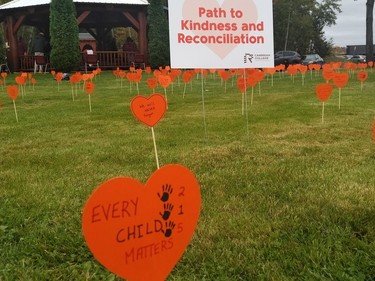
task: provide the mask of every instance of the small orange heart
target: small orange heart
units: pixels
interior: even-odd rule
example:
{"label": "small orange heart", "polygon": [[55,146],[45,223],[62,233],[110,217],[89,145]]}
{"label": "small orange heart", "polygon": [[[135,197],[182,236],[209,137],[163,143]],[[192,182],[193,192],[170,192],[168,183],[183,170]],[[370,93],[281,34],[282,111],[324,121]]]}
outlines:
{"label": "small orange heart", "polygon": [[55,76],[56,81],[59,82],[61,81],[63,77],[63,73],[62,72],[58,72]]}
{"label": "small orange heart", "polygon": [[26,77],[24,76],[17,76],[15,79],[16,83],[19,85],[23,85],[26,81]]}
{"label": "small orange heart", "polygon": [[93,82],[89,81],[85,82],[85,90],[87,94],[91,95],[93,92],[95,88],[95,86]]}
{"label": "small orange heart", "polygon": [[185,83],[189,83],[193,77],[194,75],[193,71],[189,70],[187,70],[182,74],[182,78],[184,82]]}
{"label": "small orange heart", "polygon": [[131,109],[134,116],[141,122],[150,127],[155,126],[161,119],[164,115],[166,111],[167,105],[166,101],[163,95],[156,93],[149,96],[151,97],[137,96],[131,100]]}
{"label": "small orange heart", "polygon": [[241,93],[244,93],[247,87],[246,81],[243,77],[239,77],[237,80],[237,86]]}
{"label": "small orange heart", "polygon": [[359,81],[363,82],[367,80],[368,76],[368,72],[366,71],[361,71],[357,73],[357,77]]}
{"label": "small orange heart", "polygon": [[344,88],[347,84],[349,80],[349,77],[348,73],[344,72],[342,73],[335,73],[334,77],[333,78],[333,82],[337,88]]}
{"label": "small orange heart", "polygon": [[150,89],[155,89],[157,87],[158,83],[158,79],[154,77],[150,78],[149,77],[146,81],[147,84]]}
{"label": "small orange heart", "polygon": [[225,81],[227,81],[229,79],[230,75],[231,75],[229,71],[221,70],[219,70],[218,73],[221,78]]}
{"label": "small orange heart", "polygon": [[166,88],[170,85],[172,81],[170,76],[166,75],[160,74],[158,77],[159,84],[165,89]]}
{"label": "small orange heart", "polygon": [[7,93],[10,98],[14,101],[15,101],[19,93],[18,86],[14,85],[8,85],[7,88]]}
{"label": "small orange heart", "polygon": [[322,75],[325,80],[328,81],[332,80],[334,78],[335,74],[335,72],[331,69],[333,68],[325,68],[323,71]]}
{"label": "small orange heart", "polygon": [[165,280],[183,254],[191,239],[196,227],[200,212],[201,200],[199,184],[194,174],[183,165],[171,164],[162,167],[153,173],[145,185],[135,179],[127,177],[120,177],[111,179],[101,184],[88,199],[83,210],[82,221],[82,227],[85,240],[89,248],[97,260],[109,270],[122,278],[130,281],[137,280],[149,280],[160,281]]}
{"label": "small orange heart", "polygon": [[322,102],[328,101],[329,98],[333,90],[333,86],[330,84],[324,83],[322,83],[317,85],[315,91],[316,89],[316,94],[319,100]]}

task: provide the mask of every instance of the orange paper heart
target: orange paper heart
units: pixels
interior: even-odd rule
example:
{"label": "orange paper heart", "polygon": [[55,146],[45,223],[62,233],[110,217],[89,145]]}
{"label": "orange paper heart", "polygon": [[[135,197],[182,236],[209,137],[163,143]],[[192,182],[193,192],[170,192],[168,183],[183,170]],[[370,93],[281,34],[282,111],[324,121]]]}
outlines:
{"label": "orange paper heart", "polygon": [[192,172],[183,166],[173,164],[162,167],[153,173],[145,185],[134,179],[126,177],[113,178],[101,184],[90,197],[83,210],[82,223],[83,232],[87,245],[97,260],[112,272],[129,281],[142,280],[164,281],[182,255],[190,241],[194,232],[200,212],[201,200],[199,185],[196,178]]}
{"label": "orange paper heart", "polygon": [[193,73],[191,70],[186,70],[183,74],[182,76],[184,83],[189,83],[192,79],[194,74]]}
{"label": "orange paper heart", "polygon": [[152,78],[148,78],[146,81],[147,84],[150,89],[155,89],[157,87],[158,83],[158,79],[154,77],[150,77]]}
{"label": "orange paper heart", "polygon": [[26,77],[24,76],[17,76],[15,79],[16,83],[19,85],[23,85],[26,81]]}
{"label": "orange paper heart", "polygon": [[163,95],[156,93],[147,98],[143,96],[136,96],[131,102],[131,109],[134,116],[141,122],[145,124],[150,127],[155,126],[161,119],[164,115],[166,111],[167,105],[166,101]]}
{"label": "orange paper heart", "polygon": [[237,86],[241,93],[244,93],[247,88],[246,79],[245,81],[244,77],[239,77],[237,80]]}
{"label": "orange paper heart", "polygon": [[333,78],[333,82],[337,88],[344,88],[347,84],[349,80],[349,75],[347,73],[343,72],[344,73],[335,73],[334,77]]}
{"label": "orange paper heart", "polygon": [[166,75],[159,75],[158,77],[159,85],[160,83],[161,87],[166,88],[170,85],[172,81],[170,76]]}
{"label": "orange paper heart", "polygon": [[15,101],[17,97],[19,92],[18,90],[18,86],[14,85],[8,85],[7,88],[7,93],[10,98],[14,101]]}
{"label": "orange paper heart", "polygon": [[91,95],[93,92],[95,88],[95,84],[93,82],[89,81],[85,83],[85,89],[86,93]]}
{"label": "orange paper heart", "polygon": [[316,89],[316,94],[320,101],[323,102],[328,101],[329,98],[333,90],[333,86],[330,84],[324,83],[322,83],[317,85],[315,91]]}
{"label": "orange paper heart", "polygon": [[363,82],[367,80],[368,76],[368,72],[366,71],[361,71],[357,73],[357,77],[359,81]]}

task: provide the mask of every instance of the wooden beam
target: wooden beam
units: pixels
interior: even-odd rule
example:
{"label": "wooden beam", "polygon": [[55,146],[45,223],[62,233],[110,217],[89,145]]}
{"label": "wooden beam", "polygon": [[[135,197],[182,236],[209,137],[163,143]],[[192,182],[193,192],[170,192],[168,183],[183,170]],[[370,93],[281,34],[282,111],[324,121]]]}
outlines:
{"label": "wooden beam", "polygon": [[128,12],[126,11],[124,11],[122,12],[125,17],[132,23],[137,31],[141,30],[140,29],[140,25],[138,21]]}
{"label": "wooden beam", "polygon": [[98,36],[93,29],[89,28],[90,29],[86,29],[89,34],[95,38],[95,40],[98,40]]}
{"label": "wooden beam", "polygon": [[13,30],[16,34],[17,32],[24,21],[26,17],[27,16],[24,15],[20,16],[14,25]]}
{"label": "wooden beam", "polygon": [[77,24],[80,25],[86,18],[91,12],[92,11],[83,11],[77,19]]}
{"label": "wooden beam", "polygon": [[13,28],[14,28],[14,24],[13,23],[14,19],[11,15],[6,18],[7,32],[7,39],[10,47],[8,59],[8,64],[12,71],[18,70],[19,66],[18,62],[17,49],[17,41],[16,34]]}
{"label": "wooden beam", "polygon": [[138,12],[138,18],[140,26],[138,33],[139,46],[139,50],[141,54],[143,54],[145,59],[145,63],[148,64],[148,50],[147,31],[147,21],[146,12],[143,10]]}

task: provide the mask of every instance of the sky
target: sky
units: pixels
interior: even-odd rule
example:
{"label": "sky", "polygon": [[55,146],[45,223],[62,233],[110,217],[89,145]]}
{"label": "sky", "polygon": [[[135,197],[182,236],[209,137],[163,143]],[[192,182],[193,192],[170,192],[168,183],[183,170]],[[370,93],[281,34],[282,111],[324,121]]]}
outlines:
{"label": "sky", "polygon": [[329,27],[324,28],[326,38],[328,39],[332,38],[334,46],[338,46],[345,47],[348,45],[365,45],[366,41],[366,0],[341,0],[341,8],[342,12],[337,15],[336,25]]}

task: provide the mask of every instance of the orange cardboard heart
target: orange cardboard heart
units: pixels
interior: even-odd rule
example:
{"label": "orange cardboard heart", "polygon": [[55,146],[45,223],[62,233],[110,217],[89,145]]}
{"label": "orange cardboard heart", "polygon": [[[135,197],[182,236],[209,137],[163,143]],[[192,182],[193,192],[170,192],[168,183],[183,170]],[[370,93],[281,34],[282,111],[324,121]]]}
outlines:
{"label": "orange cardboard heart", "polygon": [[140,121],[150,127],[155,126],[161,119],[164,115],[166,111],[167,105],[166,101],[163,95],[156,93],[149,96],[151,97],[137,96],[131,100],[131,109],[134,116]]}
{"label": "orange cardboard heart", "polygon": [[367,80],[368,76],[368,72],[366,71],[360,71],[357,73],[357,77],[359,81],[363,82]]}
{"label": "orange cardboard heart", "polygon": [[340,73],[335,73],[335,74],[333,78],[333,82],[337,88],[344,88],[347,84],[349,80],[349,77],[348,73],[344,72]]}
{"label": "orange cardboard heart", "polygon": [[170,76],[166,75],[159,75],[158,78],[159,84],[165,89],[170,85],[172,81]]}
{"label": "orange cardboard heart", "polygon": [[89,248],[97,260],[109,270],[119,276],[129,281],[146,280],[160,281],[166,278],[182,256],[194,233],[200,212],[201,200],[199,185],[195,175],[183,165],[171,164],[162,167],[153,173],[145,185],[134,179],[126,177],[113,178],[101,184],[90,197],[83,210],[82,223],[84,237]]}
{"label": "orange cardboard heart", "polygon": [[19,93],[18,87],[15,85],[8,85],[7,88],[7,93],[11,100],[15,101]]}
{"label": "orange cardboard heart", "polygon": [[327,102],[333,90],[333,86],[330,84],[325,83],[321,83],[316,86],[316,94],[318,98],[321,102]]}

